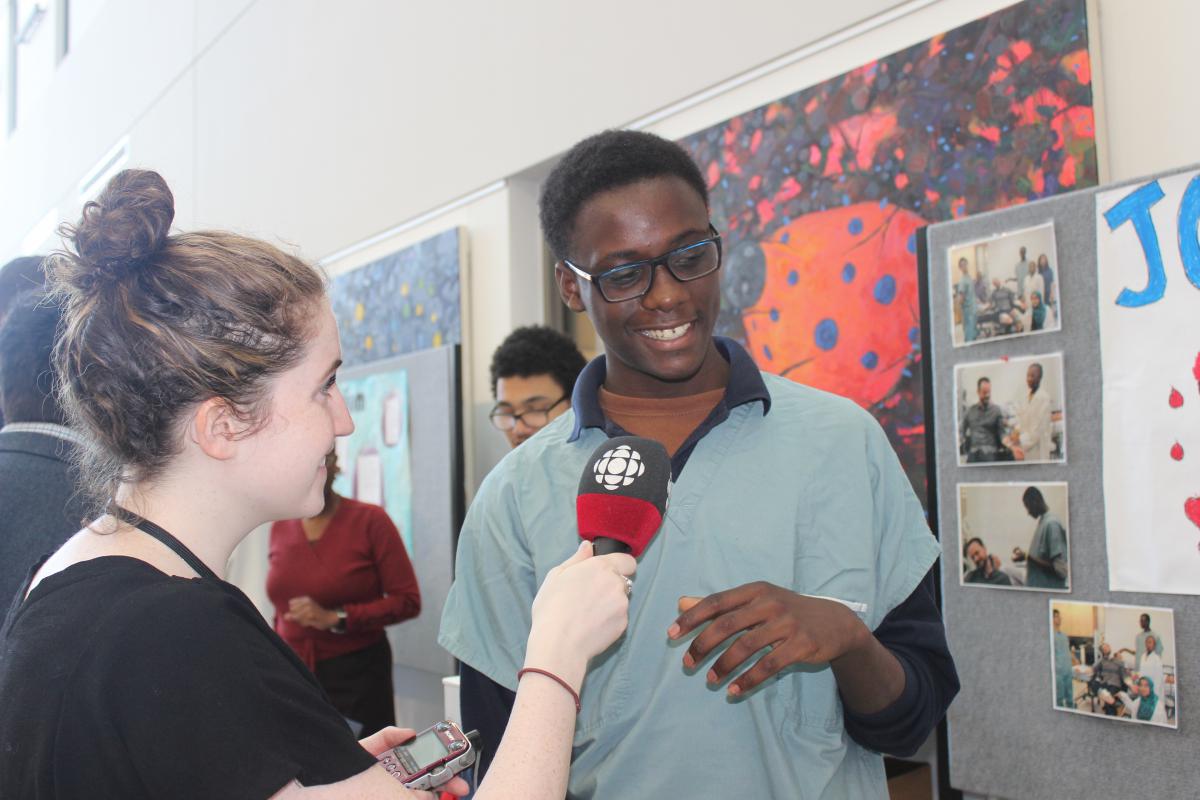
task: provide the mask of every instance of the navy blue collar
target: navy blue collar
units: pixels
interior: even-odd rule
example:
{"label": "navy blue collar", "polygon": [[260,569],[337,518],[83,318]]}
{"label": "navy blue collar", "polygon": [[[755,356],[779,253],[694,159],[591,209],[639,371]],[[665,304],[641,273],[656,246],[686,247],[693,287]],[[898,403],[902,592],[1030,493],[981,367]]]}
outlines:
{"label": "navy blue collar", "polygon": [[[744,348],[734,341],[725,337],[713,336],[718,353],[730,364],[729,380],[722,401],[698,431],[697,439],[728,416],[730,409],[755,401],[762,402],[764,416],[770,411],[771,398],[758,367]],[[599,401],[599,391],[606,377],[606,357],[601,355],[589,363],[578,377],[572,395],[572,408],[575,414],[575,424],[567,441],[576,441],[584,428],[600,428],[610,436],[622,435],[623,431],[604,417]]]}

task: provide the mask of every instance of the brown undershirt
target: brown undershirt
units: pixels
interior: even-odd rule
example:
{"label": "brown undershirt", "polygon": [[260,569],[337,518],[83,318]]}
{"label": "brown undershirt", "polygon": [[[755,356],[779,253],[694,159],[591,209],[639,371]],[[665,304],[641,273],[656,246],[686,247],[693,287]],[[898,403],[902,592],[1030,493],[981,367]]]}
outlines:
{"label": "brown undershirt", "polygon": [[631,434],[655,440],[664,445],[672,457],[688,437],[708,416],[721,400],[725,392],[724,387],[690,396],[675,398],[644,398],[616,395],[601,387],[598,396],[599,404],[606,417]]}

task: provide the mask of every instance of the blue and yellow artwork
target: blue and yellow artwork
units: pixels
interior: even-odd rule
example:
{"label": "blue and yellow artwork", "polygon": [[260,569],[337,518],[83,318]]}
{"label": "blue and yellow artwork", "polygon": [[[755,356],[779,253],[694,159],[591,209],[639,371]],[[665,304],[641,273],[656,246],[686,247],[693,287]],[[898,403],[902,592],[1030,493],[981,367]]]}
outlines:
{"label": "blue and yellow artwork", "polygon": [[367,375],[359,378],[339,379],[339,385],[355,425],[353,434],[338,439],[336,445],[340,473],[333,484],[337,494],[383,507],[400,530],[406,548],[412,553],[412,520],[413,516],[408,381],[407,370],[401,369]]}
{"label": "blue and yellow artwork", "polygon": [[330,289],[330,297],[340,333],[344,366],[350,367],[425,349],[461,342],[460,263],[460,234],[457,228],[436,235],[335,278]]}

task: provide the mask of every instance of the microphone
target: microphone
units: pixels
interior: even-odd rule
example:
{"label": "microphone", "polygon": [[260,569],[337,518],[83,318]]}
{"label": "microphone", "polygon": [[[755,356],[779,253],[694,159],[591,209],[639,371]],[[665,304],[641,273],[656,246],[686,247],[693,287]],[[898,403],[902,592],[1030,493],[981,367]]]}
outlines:
{"label": "microphone", "polygon": [[666,510],[671,476],[671,463],[665,447],[658,442],[642,437],[626,436],[607,439],[590,457],[581,476],[576,505],[578,527],[581,538],[593,542],[595,555],[622,552],[640,556],[660,527]]}

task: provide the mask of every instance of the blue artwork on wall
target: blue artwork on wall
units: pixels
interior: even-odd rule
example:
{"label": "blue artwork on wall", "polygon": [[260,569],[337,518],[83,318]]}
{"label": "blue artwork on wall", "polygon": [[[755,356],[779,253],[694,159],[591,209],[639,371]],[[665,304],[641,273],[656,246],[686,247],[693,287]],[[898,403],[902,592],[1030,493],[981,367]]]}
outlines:
{"label": "blue artwork on wall", "polygon": [[459,229],[455,228],[436,235],[337,277],[331,282],[330,297],[339,328],[345,367],[354,367],[382,359],[444,345],[461,343],[460,267],[462,254]]}

